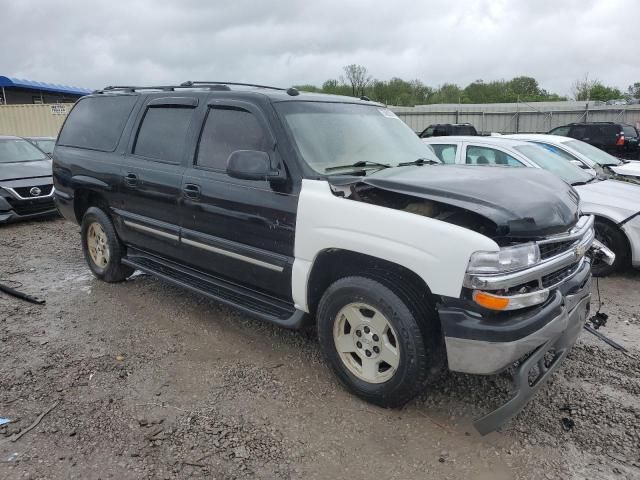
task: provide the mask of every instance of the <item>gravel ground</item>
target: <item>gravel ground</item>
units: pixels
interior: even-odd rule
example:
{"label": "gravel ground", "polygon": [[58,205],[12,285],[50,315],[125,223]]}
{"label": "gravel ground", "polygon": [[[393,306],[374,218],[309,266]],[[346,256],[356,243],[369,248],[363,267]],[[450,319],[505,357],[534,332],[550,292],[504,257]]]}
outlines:
{"label": "gravel ground", "polygon": [[[205,478],[228,479],[242,478],[287,479],[307,478],[392,479],[428,478],[449,479],[640,479],[640,360],[628,358],[584,332],[564,365],[530,403],[502,432],[480,437],[471,426],[472,419],[489,410],[508,389],[506,378],[447,374],[422,397],[400,410],[384,410],[364,403],[342,390],[323,363],[313,332],[289,332],[247,318],[234,311],[143,274],[121,284],[105,284],[91,277],[81,255],[78,227],[59,219],[0,226],[0,280],[47,299],[46,306],[33,305],[0,293],[0,415],[13,421],[0,428],[0,479],[29,478]],[[611,316],[602,330],[640,356],[639,272],[599,281],[604,311]],[[26,430],[50,406],[51,410],[34,429]]]}

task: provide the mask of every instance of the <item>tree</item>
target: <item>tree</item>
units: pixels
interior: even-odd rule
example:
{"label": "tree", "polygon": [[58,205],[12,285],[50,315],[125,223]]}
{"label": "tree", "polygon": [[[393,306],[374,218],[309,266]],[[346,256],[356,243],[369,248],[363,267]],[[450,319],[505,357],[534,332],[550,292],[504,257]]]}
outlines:
{"label": "tree", "polygon": [[615,87],[606,86],[599,82],[596,82],[591,89],[591,100],[607,101],[614,99],[620,99],[623,95],[619,89]]}
{"label": "tree", "polygon": [[591,91],[593,87],[597,82],[596,80],[589,80],[588,73],[584,75],[584,79],[580,79],[576,80],[572,86],[572,94],[575,100],[580,101],[587,101],[591,99]]}
{"label": "tree", "polygon": [[313,85],[309,84],[302,84],[300,85],[294,85],[293,88],[295,88],[300,91],[313,92],[319,92],[322,90],[317,87]]}
{"label": "tree", "polygon": [[343,67],[347,83],[351,85],[352,93],[353,96],[360,96],[365,95],[365,88],[372,82],[372,78],[368,73],[366,67],[354,64],[351,64]]}
{"label": "tree", "polygon": [[430,99],[430,103],[461,103],[467,98],[463,98],[464,91],[457,85],[450,83],[445,83],[436,89]]}

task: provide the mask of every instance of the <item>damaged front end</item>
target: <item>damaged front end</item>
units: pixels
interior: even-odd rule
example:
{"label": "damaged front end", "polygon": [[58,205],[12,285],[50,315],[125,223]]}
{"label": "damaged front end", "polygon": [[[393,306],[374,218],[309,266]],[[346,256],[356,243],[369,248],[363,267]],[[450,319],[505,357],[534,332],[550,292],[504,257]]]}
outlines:
{"label": "damaged front end", "polygon": [[[497,169],[501,178],[486,176],[484,185],[479,187],[467,173],[472,167],[413,169],[410,175],[406,172],[385,172],[369,177],[330,179],[334,194],[356,201],[366,202],[447,222],[478,232],[494,240],[498,246],[498,251],[478,251],[471,254],[459,298],[439,296],[437,305],[450,371],[491,376],[511,368],[513,373],[513,396],[506,403],[477,421],[474,425],[482,435],[496,430],[521,410],[535,392],[561,363],[575,342],[587,318],[591,294],[591,259],[597,257],[607,262],[615,258],[612,252],[595,239],[594,216],[579,216],[579,198],[572,188],[558,180],[557,184],[545,174],[540,190],[549,192],[549,196],[529,199],[517,189],[523,185],[521,176],[528,177],[529,183],[539,183],[539,177],[534,169]],[[512,182],[511,171],[518,171],[518,180]]]}

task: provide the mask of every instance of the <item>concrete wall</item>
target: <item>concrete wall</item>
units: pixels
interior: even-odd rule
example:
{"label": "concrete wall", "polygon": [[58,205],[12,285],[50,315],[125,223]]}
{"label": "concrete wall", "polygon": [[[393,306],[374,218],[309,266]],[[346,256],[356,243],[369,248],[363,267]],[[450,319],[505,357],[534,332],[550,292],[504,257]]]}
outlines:
{"label": "concrete wall", "polygon": [[46,136],[57,137],[59,131],[65,119],[73,104],[46,104],[42,105],[36,104],[26,105],[0,105],[0,135],[35,136]]}
{"label": "concrete wall", "polygon": [[640,122],[640,105],[604,106],[588,106],[583,102],[559,102],[556,106],[550,101],[543,104],[523,104],[435,105],[412,107],[388,107],[393,111],[415,131],[419,133],[431,124],[442,123],[472,123],[480,133],[544,133],[555,127],[574,122],[591,121],[615,121],[634,125]]}

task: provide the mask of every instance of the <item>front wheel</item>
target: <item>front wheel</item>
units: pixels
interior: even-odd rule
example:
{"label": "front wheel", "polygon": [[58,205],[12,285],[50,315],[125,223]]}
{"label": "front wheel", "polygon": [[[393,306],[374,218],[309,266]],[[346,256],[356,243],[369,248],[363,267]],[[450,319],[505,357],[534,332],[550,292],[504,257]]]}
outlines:
{"label": "front wheel", "polygon": [[95,207],[90,207],[83,216],[81,232],[83,252],[86,262],[94,275],[101,280],[108,282],[121,282],[133,273],[133,269],[122,264],[121,260],[124,253],[124,248],[117,235],[111,220],[103,210]]}
{"label": "front wheel", "polygon": [[616,257],[614,262],[611,266],[601,260],[595,260],[592,266],[592,272],[595,277],[603,277],[611,274],[621,269],[627,264],[629,252],[627,240],[625,234],[619,228],[612,224],[605,221],[596,220],[595,227],[596,238],[612,251]]}
{"label": "front wheel", "polygon": [[419,323],[428,320],[419,318],[396,293],[381,283],[367,277],[349,277],[338,280],[327,289],[319,303],[317,316],[319,341],[324,355],[338,379],[352,392],[369,402],[385,407],[400,407],[421,392],[431,373],[429,342],[425,337]]}

